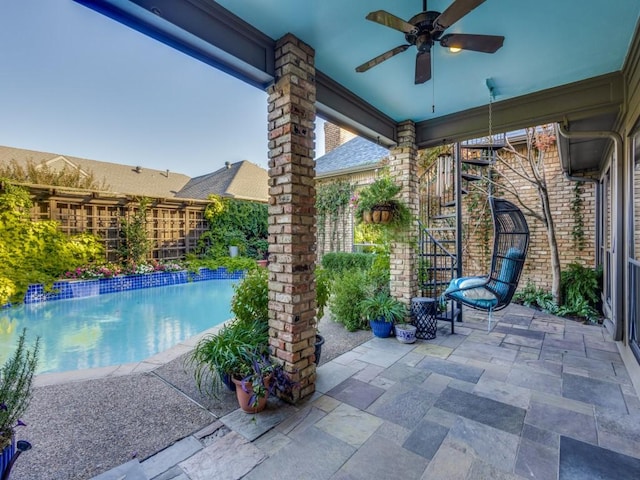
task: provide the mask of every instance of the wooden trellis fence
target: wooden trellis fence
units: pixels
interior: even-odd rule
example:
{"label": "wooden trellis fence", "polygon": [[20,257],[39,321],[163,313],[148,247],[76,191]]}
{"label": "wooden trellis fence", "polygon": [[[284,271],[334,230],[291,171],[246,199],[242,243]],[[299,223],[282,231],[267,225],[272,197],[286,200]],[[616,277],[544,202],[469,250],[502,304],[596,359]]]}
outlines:
{"label": "wooden trellis fence", "polygon": [[[107,193],[90,192],[65,188],[41,186],[29,186],[34,204],[32,214],[34,220],[55,220],[59,222],[61,231],[70,235],[85,232],[94,234],[103,241],[107,261],[115,261],[120,244],[120,220],[133,214],[139,207],[139,197]],[[208,201],[176,198],[151,198],[147,216],[147,231],[154,244],[152,251],[152,258],[160,260],[181,259],[196,248],[198,238],[209,228],[203,214]]]}

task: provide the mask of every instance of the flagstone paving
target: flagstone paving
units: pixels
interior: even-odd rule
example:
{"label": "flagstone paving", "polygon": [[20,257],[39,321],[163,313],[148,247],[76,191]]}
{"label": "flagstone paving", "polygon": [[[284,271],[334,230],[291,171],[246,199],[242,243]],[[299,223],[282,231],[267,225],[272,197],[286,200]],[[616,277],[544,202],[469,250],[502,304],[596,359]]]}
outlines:
{"label": "flagstone paving", "polygon": [[[515,305],[497,314],[491,333],[486,331],[486,317],[469,312],[451,336],[449,324],[440,324],[437,338],[408,345],[389,339],[374,338],[318,368],[317,394],[293,407],[272,398],[266,412],[255,416],[236,411],[222,417],[208,432],[189,437],[138,464],[135,460],[102,475],[98,479],[140,478],[141,472],[153,472],[145,478],[158,480],[235,479],[417,479],[631,479],[640,478],[640,401],[615,345],[602,327],[580,324]],[[123,469],[130,469],[132,476],[122,477]]]}

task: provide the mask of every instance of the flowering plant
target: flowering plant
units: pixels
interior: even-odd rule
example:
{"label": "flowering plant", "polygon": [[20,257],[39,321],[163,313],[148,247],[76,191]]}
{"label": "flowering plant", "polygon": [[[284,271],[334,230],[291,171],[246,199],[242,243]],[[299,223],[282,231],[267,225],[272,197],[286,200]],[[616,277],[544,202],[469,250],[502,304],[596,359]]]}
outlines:
{"label": "flowering plant", "polygon": [[178,262],[166,262],[162,263],[154,259],[146,263],[127,263],[125,266],[112,263],[108,263],[101,265],[91,265],[78,267],[74,270],[65,272],[62,277],[64,279],[85,279],[108,278],[114,277],[120,275],[130,275],[143,274],[157,272],[173,272],[186,269],[183,265]]}
{"label": "flowering plant", "polygon": [[38,336],[32,350],[25,346],[26,329],[25,328],[19,338],[16,351],[7,360],[0,371],[0,451],[11,444],[11,440],[14,434],[15,427],[25,425],[20,418],[28,407],[32,394],[32,386],[33,376],[37,367],[38,355],[40,345]]}
{"label": "flowering plant", "polygon": [[240,380],[240,387],[247,393],[251,394],[249,402],[249,407],[257,407],[259,399],[277,391],[290,395],[291,389],[296,387],[296,383],[292,381],[281,365],[273,362],[270,357],[267,349],[256,348],[255,350],[245,351],[241,354],[242,359],[239,363],[238,371],[232,372],[232,376]]}

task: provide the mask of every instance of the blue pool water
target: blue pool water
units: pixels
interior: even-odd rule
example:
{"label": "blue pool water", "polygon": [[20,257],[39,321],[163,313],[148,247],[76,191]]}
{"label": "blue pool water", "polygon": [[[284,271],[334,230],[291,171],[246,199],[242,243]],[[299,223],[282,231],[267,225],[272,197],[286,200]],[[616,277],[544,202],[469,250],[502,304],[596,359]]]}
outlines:
{"label": "blue pool water", "polygon": [[38,373],[53,372],[108,366],[140,361],[157,353],[168,349],[186,339],[231,318],[230,306],[235,280],[212,280],[170,286],[113,293],[78,299],[53,301],[36,304],[25,305],[0,311],[0,366],[15,348],[17,339],[23,328],[27,327],[28,343],[32,343],[37,335],[41,337],[41,349]]}

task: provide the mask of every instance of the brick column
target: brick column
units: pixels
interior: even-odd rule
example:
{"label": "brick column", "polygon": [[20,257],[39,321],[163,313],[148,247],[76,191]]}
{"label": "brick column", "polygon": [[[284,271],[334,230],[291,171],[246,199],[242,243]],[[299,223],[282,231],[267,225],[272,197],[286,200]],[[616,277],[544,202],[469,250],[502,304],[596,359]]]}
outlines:
{"label": "brick column", "polygon": [[314,355],[316,306],[315,295],[314,267],[316,259],[314,130],[315,114],[315,83],[314,50],[289,33],[277,42],[275,55],[276,77],[275,83],[268,90],[269,172],[269,330],[272,353],[299,386],[287,400],[294,402],[313,393],[315,389],[315,372]]}
{"label": "brick column", "polygon": [[[415,124],[409,120],[398,124],[398,145],[390,150],[389,165],[390,173],[396,182],[403,187],[398,197],[408,206],[416,219],[419,212],[417,162],[417,148],[415,144]],[[418,235],[417,220],[414,226],[407,231],[405,235],[397,241],[392,242],[390,254],[390,283],[391,295],[409,306],[412,297],[417,296],[418,290],[417,266],[418,256],[416,251]]]}

